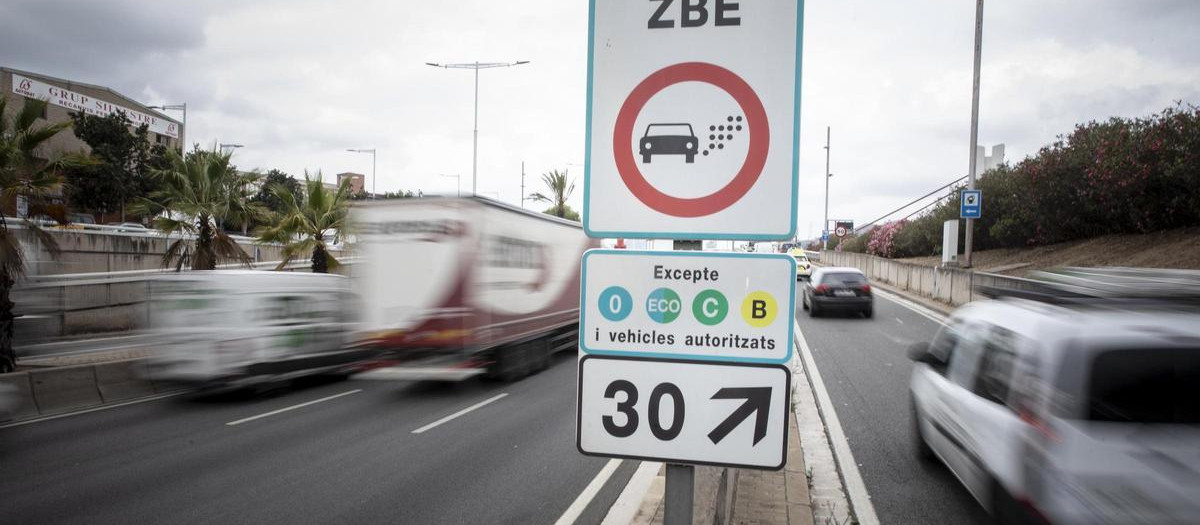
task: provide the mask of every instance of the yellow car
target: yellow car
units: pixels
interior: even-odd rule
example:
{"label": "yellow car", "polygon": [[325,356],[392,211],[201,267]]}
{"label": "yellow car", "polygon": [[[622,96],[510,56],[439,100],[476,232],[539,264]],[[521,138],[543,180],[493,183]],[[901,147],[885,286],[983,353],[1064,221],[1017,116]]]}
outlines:
{"label": "yellow car", "polygon": [[796,259],[796,278],[799,280],[811,277],[812,265],[804,251],[798,249],[794,249],[789,252]]}

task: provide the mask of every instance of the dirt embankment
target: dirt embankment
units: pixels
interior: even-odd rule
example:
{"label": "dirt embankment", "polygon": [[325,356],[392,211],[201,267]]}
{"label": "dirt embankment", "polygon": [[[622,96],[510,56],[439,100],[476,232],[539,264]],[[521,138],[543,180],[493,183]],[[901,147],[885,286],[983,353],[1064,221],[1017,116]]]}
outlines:
{"label": "dirt embankment", "polygon": [[[1157,268],[1200,269],[1200,226],[1145,234],[1111,235],[1089,239],[1021,249],[1001,249],[981,251],[973,254],[973,265],[976,270],[1017,276],[1024,276],[1034,271],[1063,266],[1080,266],[1085,267],[1116,266]],[[931,266],[940,265],[940,256],[899,259],[906,262]]]}

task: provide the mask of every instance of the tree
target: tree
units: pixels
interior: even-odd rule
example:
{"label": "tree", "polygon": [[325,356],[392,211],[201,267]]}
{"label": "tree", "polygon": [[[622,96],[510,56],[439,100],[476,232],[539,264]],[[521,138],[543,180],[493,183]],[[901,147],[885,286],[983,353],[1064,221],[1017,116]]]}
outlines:
{"label": "tree", "polygon": [[181,233],[180,238],[169,245],[162,262],[165,268],[175,259],[177,271],[190,258],[192,270],[213,270],[219,261],[225,260],[249,264],[250,258],[236,242],[223,231],[222,224],[242,224],[248,221],[261,220],[267,213],[263,205],[248,201],[245,194],[246,188],[258,180],[259,176],[256,172],[240,172],[230,163],[232,153],[202,150],[197,147],[184,158],[174,151],[168,152],[169,168],[153,172],[161,188],[134,207],[138,212],[155,214],[154,226],[167,235]]}
{"label": "tree", "polygon": [[166,149],[162,144],[150,144],[148,126],[143,124],[130,133],[131,122],[122,110],[104,117],[78,112],[71,113],[75,135],[89,145],[94,162],[67,170],[68,196],[73,206],[105,213],[120,211],[124,220],[125,205],[133,200],[151,194],[156,188],[152,171],[167,168]]}
{"label": "tree", "polygon": [[549,191],[549,195],[538,192],[531,194],[528,198],[535,201],[551,203],[551,207],[545,210],[544,213],[575,221],[580,221],[578,213],[570,208],[567,202],[575,188],[574,181],[568,181],[567,169],[560,173],[556,169],[550,172],[543,174],[542,179]]}
{"label": "tree", "polygon": [[275,269],[282,269],[300,254],[311,253],[312,273],[325,273],[341,264],[329,253],[327,242],[345,231],[351,194],[349,179],[343,181],[336,190],[329,190],[322,184],[321,173],[319,170],[314,176],[305,175],[305,191],[298,198],[281,184],[270,188],[284,204],[284,210],[273,227],[269,227],[260,232],[258,241],[263,243],[272,242],[284,244],[283,259]]}
{"label": "tree", "polygon": [[277,169],[272,169],[266,173],[258,192],[251,200],[262,205],[273,213],[283,213],[286,209],[284,201],[277,197],[271,187],[280,186],[296,198],[300,198],[303,192],[303,188],[300,182],[290,175]]}
{"label": "tree", "polygon": [[[7,115],[7,98],[0,97],[0,190],[5,198],[13,198],[25,203],[29,217],[48,216],[61,223],[66,223],[66,207],[60,202],[55,202],[62,189],[62,170],[81,164],[83,160],[77,155],[58,156],[45,161],[38,156],[39,149],[45,142],[70,126],[69,122],[38,126],[34,125],[46,107],[46,101],[27,100],[21,110],[12,116]],[[9,219],[0,213],[0,373],[11,372],[15,366],[15,355],[12,345],[14,323],[13,306],[10,294],[15,283],[26,271],[25,255],[17,232],[9,229]],[[57,242],[32,220],[20,219],[26,231],[31,232],[53,256],[58,252]]]}

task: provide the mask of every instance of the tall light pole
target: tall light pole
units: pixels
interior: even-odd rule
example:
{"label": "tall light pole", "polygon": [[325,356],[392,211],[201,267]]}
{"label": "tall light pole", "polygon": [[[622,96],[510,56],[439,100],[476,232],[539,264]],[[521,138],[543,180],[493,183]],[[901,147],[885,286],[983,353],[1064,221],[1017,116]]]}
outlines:
{"label": "tall light pole", "polygon": [[[974,190],[976,180],[977,144],[980,80],[983,10],[984,0],[977,0],[976,7],[974,50],[973,85],[970,137],[970,146],[968,180],[968,190]],[[969,269],[972,265],[973,226],[974,220],[967,218],[965,225],[964,254],[962,266]]]}
{"label": "tall light pole", "polygon": [[822,231],[822,250],[827,249],[828,245],[829,219],[828,221],[829,197],[829,180],[832,176],[829,170],[830,166],[830,148],[831,128],[827,125],[827,142],[824,148],[826,152],[825,206],[824,219]]}
{"label": "tall light pole", "polygon": [[180,133],[180,146],[181,154],[186,153],[186,140],[185,140],[187,128],[186,115],[187,107],[187,103],[182,103],[178,104],[167,104],[156,106],[146,106],[150,109],[171,110],[178,110],[182,111],[182,124],[183,128]]}
{"label": "tall light pole", "polygon": [[376,199],[376,149],[372,148],[368,149],[347,149],[348,152],[365,153],[370,153],[372,157],[372,171],[371,175],[372,179],[371,184],[371,199]]}
{"label": "tall light pole", "polygon": [[461,178],[459,174],[449,175],[445,174],[441,174],[440,177],[452,178],[456,178],[456,197],[461,197],[461,185],[460,180]]}
{"label": "tall light pole", "polygon": [[478,96],[479,74],[479,69],[485,69],[505,67],[512,67],[530,63],[527,61],[483,63],[477,61],[470,63],[461,63],[445,64],[426,62],[426,65],[448,69],[470,69],[474,70],[474,85],[475,89],[474,106],[473,149],[472,184],[472,195],[476,194],[477,186],[477,158],[478,136]]}
{"label": "tall light pole", "polygon": [[226,149],[230,149],[230,150],[244,147],[244,144],[234,143],[219,143],[219,149],[223,154]]}

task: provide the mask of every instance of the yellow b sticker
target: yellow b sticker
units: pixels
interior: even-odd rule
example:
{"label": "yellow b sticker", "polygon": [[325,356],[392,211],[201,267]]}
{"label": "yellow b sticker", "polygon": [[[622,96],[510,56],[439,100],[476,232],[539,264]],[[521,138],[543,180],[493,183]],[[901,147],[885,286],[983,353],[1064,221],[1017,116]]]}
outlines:
{"label": "yellow b sticker", "polygon": [[747,295],[743,301],[741,307],[741,312],[744,319],[747,323],[753,327],[761,328],[770,325],[774,320],[778,312],[777,303],[773,296],[763,291],[756,291]]}

